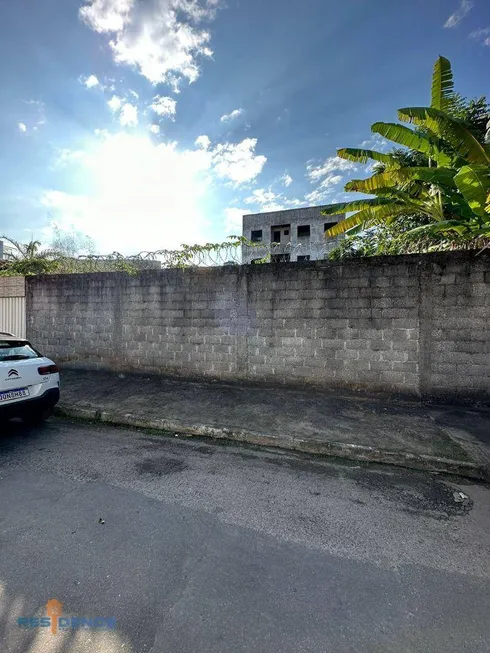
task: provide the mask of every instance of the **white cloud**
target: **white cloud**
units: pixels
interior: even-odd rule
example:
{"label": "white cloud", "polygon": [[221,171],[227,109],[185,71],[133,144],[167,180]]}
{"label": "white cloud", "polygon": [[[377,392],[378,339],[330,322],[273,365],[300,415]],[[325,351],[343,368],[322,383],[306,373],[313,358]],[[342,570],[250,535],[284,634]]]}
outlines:
{"label": "white cloud", "polygon": [[225,218],[225,229],[227,235],[242,235],[242,216],[248,212],[243,209],[231,207],[224,210]]}
{"label": "white cloud", "polygon": [[98,251],[109,253],[115,250],[125,253],[134,253],[140,250],[177,247],[182,243],[205,242],[207,229],[206,203],[208,189],[218,180],[229,180],[236,185],[254,180],[265,163],[265,157],[255,154],[257,139],[246,139],[240,143],[225,143],[212,145],[204,135],[199,140],[201,148],[180,150],[175,142],[159,142],[148,133],[144,136],[135,132],[122,131],[114,135],[100,130],[91,143],[87,143],[83,158],[83,176],[91,190],[90,194],[70,194],[55,188],[47,190],[41,198],[42,205],[48,208],[57,224],[71,225],[96,239]]}
{"label": "white cloud", "polygon": [[444,25],[444,28],[453,28],[458,26],[459,24],[473,8],[474,4],[472,0],[461,0],[460,6],[458,8],[454,13],[450,15]]}
{"label": "white cloud", "polygon": [[241,108],[232,111],[228,114],[225,114],[220,117],[221,122],[228,122],[233,120],[237,118],[242,115],[243,115],[244,111],[245,110]]}
{"label": "white cloud", "polygon": [[122,100],[119,96],[113,95],[111,99],[107,103],[111,110],[111,111],[115,112],[119,111],[122,105]]}
{"label": "white cloud", "polygon": [[322,164],[316,165],[309,164],[307,167],[307,175],[311,183],[316,183],[323,177],[334,171],[352,171],[357,169],[356,164],[353,162],[341,158],[337,156],[333,156],[326,159]]}
{"label": "white cloud", "polygon": [[209,149],[211,142],[208,136],[206,135],[201,135],[196,138],[196,139],[194,144],[198,147],[203,149],[205,150]]}
{"label": "white cloud", "polygon": [[48,207],[57,223],[73,225],[96,240],[99,251],[107,253],[116,250],[135,254],[138,250],[177,247],[183,242],[192,243],[203,241],[206,222],[203,210],[204,197],[211,180],[209,174],[210,161],[207,153],[200,150],[178,150],[175,143],[154,143],[151,138],[122,132],[96,141],[87,156],[84,167],[93,183],[93,194],[79,195],[69,194],[53,189],[44,193],[41,201],[44,206]]}
{"label": "white cloud", "polygon": [[150,108],[158,115],[168,117],[174,119],[176,112],[176,100],[169,97],[161,96],[157,95],[154,98]]}
{"label": "white cloud", "polygon": [[470,37],[482,42],[486,46],[490,46],[490,27],[483,28],[473,31],[470,35]]}
{"label": "white cloud", "polygon": [[218,178],[228,179],[236,185],[252,181],[260,174],[267,160],[265,156],[255,154],[257,139],[251,138],[247,138],[237,144],[226,143],[217,145],[212,151],[213,163],[213,169]]}
{"label": "white cloud", "polygon": [[328,190],[315,189],[315,190],[305,195],[305,200],[310,204],[316,205],[324,203],[327,198],[331,195],[331,192]]}
{"label": "white cloud", "polygon": [[86,0],[85,6],[80,8],[80,15],[85,22],[97,32],[117,32],[123,30],[129,20],[129,15],[135,0]]}
{"label": "white cloud", "polygon": [[58,155],[54,165],[54,167],[64,167],[71,164],[76,163],[83,161],[85,154],[82,150],[72,150],[68,148],[63,148],[58,151]]}
{"label": "white cloud", "polygon": [[150,132],[156,135],[159,135],[160,133],[160,129],[159,125],[155,124],[153,124],[149,126],[149,128]]}
{"label": "white cloud", "polygon": [[37,131],[39,127],[43,126],[46,123],[45,106],[43,102],[38,100],[28,100],[24,103],[28,106],[27,112],[28,116],[28,121],[30,127],[33,131]]}
{"label": "white cloud", "polygon": [[290,186],[293,181],[293,179],[289,174],[285,173],[281,178],[280,176],[280,180],[286,188]]}
{"label": "white cloud", "polygon": [[80,80],[82,84],[83,83],[89,89],[100,85],[100,83],[97,77],[93,74],[92,74],[86,77],[81,76]]}
{"label": "white cloud", "polygon": [[168,73],[166,77],[166,82],[167,84],[175,94],[179,94],[180,92],[180,85],[182,81],[182,78],[172,73]]}
{"label": "white cloud", "polygon": [[138,112],[137,107],[129,103],[125,103],[122,107],[120,112],[119,121],[122,126],[134,126],[138,125]]}
{"label": "white cloud", "polygon": [[251,195],[244,200],[246,204],[252,204],[269,205],[275,202],[283,196],[276,194],[269,188],[268,190],[261,188],[253,191]]}
{"label": "white cloud", "polygon": [[306,204],[306,201],[298,198],[294,198],[289,200],[288,201],[289,206],[293,207],[297,207],[302,206]]}
{"label": "white cloud", "polygon": [[385,151],[389,146],[389,142],[384,139],[380,134],[375,133],[372,137],[361,142],[360,146],[361,148],[372,149],[379,151]]}
{"label": "white cloud", "polygon": [[185,77],[189,82],[195,81],[199,75],[198,60],[203,57],[211,57],[213,53],[209,47],[210,34],[199,26],[205,21],[213,19],[219,0],[148,0],[144,3],[133,0],[84,0],[84,5],[80,10],[80,17],[92,30],[109,35],[109,42],[115,61],[135,67],[151,82],[155,84],[167,82],[175,89],[178,85],[177,80]]}
{"label": "white cloud", "polygon": [[305,195],[305,200],[312,204],[318,204],[323,202],[335,192],[335,186],[342,181],[343,177],[329,172],[317,187],[317,188]]}
{"label": "white cloud", "polygon": [[259,207],[260,212],[271,212],[299,206],[305,204],[305,201],[297,198],[287,199],[283,194],[273,192],[270,187],[269,189],[260,188],[252,191],[251,195],[245,198],[244,202],[249,205],[254,205]]}
{"label": "white cloud", "polygon": [[328,174],[327,177],[324,178],[320,184],[318,188],[322,189],[326,189],[337,184],[342,181],[343,177],[339,175]]}
{"label": "white cloud", "polygon": [[18,130],[21,132],[25,133],[27,131],[27,127],[24,123],[20,122],[18,122]]}

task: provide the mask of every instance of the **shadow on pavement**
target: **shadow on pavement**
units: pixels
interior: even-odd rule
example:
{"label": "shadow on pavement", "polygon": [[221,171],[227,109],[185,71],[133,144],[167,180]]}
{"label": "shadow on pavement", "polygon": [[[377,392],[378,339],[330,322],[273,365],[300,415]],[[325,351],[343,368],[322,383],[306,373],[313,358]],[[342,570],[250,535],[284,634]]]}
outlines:
{"label": "shadow on pavement", "polygon": [[32,442],[40,439],[45,436],[49,429],[48,423],[42,425],[38,427],[26,426],[21,419],[15,418],[13,419],[0,422],[0,456],[4,453],[11,452],[17,448],[25,446],[28,442]]}

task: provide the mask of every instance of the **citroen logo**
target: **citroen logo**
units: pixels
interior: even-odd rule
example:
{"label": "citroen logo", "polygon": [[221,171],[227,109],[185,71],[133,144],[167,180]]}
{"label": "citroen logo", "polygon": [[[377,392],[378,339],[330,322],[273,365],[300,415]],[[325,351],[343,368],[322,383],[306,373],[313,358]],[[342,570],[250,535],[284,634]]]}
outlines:
{"label": "citroen logo", "polygon": [[17,378],[19,375],[18,371],[14,369],[10,369],[8,373],[8,378]]}

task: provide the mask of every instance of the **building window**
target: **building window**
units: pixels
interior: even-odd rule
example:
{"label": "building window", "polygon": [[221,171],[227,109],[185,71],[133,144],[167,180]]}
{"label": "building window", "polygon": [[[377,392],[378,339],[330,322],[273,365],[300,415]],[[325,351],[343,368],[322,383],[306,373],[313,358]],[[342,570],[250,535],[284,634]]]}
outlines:
{"label": "building window", "polygon": [[297,230],[297,234],[298,238],[309,238],[310,236],[310,225],[306,225],[302,226],[298,226]]}
{"label": "building window", "polygon": [[297,257],[297,261],[310,261],[310,255],[298,255]]}
{"label": "building window", "polygon": [[273,231],[273,242],[278,243],[280,243],[281,239],[281,232],[279,231]]}
{"label": "building window", "polygon": [[262,230],[252,230],[251,233],[251,241],[254,242],[262,242],[262,238],[263,234]]}
{"label": "building window", "polygon": [[325,232],[332,227],[338,223],[335,221],[333,222],[328,222],[324,224],[324,232]]}
{"label": "building window", "polygon": [[289,230],[287,229],[285,230],[283,231],[285,232],[283,232],[285,236],[288,236],[289,234]]}
{"label": "building window", "polygon": [[274,263],[289,262],[290,260],[290,256],[289,252],[284,254],[275,254],[271,255],[271,262]]}

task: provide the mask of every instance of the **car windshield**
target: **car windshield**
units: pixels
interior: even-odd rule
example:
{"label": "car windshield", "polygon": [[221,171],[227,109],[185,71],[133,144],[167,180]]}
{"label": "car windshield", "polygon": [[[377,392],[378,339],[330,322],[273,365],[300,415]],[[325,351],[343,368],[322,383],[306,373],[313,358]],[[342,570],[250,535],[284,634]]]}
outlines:
{"label": "car windshield", "polygon": [[34,350],[28,342],[20,340],[19,341],[5,340],[0,340],[0,362],[5,361],[21,360],[41,357],[40,354]]}

